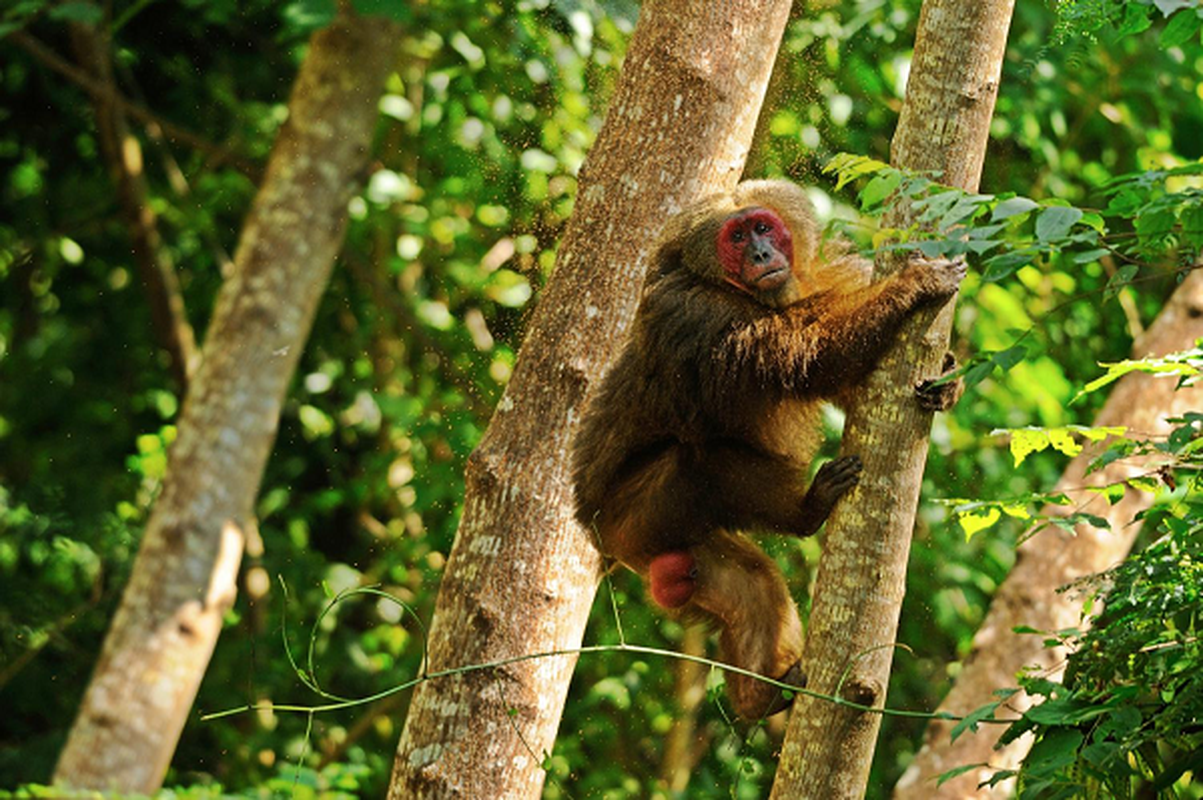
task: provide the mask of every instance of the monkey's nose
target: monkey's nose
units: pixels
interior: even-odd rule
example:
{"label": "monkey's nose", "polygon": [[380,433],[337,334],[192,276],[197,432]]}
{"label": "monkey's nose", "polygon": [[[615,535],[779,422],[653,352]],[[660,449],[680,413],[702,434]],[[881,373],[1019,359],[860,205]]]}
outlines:
{"label": "monkey's nose", "polygon": [[769,263],[773,254],[771,248],[766,245],[759,242],[753,242],[748,249],[748,258],[753,264],[762,265]]}

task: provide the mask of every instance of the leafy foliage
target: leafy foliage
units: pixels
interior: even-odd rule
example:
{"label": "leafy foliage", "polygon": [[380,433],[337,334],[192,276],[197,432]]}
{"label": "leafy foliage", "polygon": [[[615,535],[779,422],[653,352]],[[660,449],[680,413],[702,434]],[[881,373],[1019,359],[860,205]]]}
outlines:
{"label": "leafy foliage", "polygon": [[1203,646],[1198,635],[1203,616],[1203,519],[1199,502],[1192,494],[1173,510],[1158,512],[1159,539],[1112,571],[1093,580],[1095,597],[1106,602],[1086,632],[1065,632],[1060,639],[1073,646],[1062,685],[1031,676],[1020,682],[1029,693],[1045,697],[1006,732],[1003,744],[1031,731],[1038,740],[1018,774],[1022,797],[1139,797],[1141,789],[1170,796],[1198,796],[1197,792],[1185,792],[1191,774],[1199,770],[1203,731],[1198,722],[1203,712]]}

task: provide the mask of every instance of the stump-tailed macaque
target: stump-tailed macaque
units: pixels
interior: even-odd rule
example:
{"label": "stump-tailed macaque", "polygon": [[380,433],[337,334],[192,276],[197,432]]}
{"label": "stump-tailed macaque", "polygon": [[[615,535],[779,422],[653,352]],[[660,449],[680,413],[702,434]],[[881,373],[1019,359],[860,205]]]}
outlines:
{"label": "stump-tailed macaque", "polygon": [[[807,488],[808,468],[822,437],[820,405],[853,396],[910,313],[921,306],[941,304],[955,292],[965,270],[958,262],[913,260],[898,274],[870,285],[871,265],[839,241],[823,243],[804,190],[786,181],[754,181],[701,203],[670,220],[653,257],[630,339],[587,409],[573,451],[578,519],[597,532],[602,551],[642,576],[658,606],[717,624],[723,660],[753,672],[800,686],[801,623],[784,579],[774,562],[744,534],[750,530],[809,536],[817,531],[841,496],[857,483],[862,462],[853,454],[825,463]],[[730,672],[727,691],[738,714],[748,718],[776,712],[786,706],[776,686]],[[928,410],[948,409],[960,394],[959,382],[917,388],[918,401]]]}

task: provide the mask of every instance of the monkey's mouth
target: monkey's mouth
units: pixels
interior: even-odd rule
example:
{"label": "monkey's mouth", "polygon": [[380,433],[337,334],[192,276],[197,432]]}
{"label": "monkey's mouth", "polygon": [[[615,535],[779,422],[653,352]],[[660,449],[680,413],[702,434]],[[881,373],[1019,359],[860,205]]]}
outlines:
{"label": "monkey's mouth", "polygon": [[771,267],[752,280],[757,289],[769,290],[778,288],[785,283],[789,275],[789,269],[781,265],[781,267]]}

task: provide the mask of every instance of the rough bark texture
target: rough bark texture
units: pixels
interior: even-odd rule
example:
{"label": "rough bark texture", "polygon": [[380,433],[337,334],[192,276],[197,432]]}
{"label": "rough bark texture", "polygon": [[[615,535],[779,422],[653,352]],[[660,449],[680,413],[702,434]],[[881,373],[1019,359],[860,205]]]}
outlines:
{"label": "rough bark texture", "polygon": [[144,287],[157,340],[170,355],[172,371],[182,392],[186,390],[189,378],[195,370],[199,356],[193,330],[187,317],[178,277],[170,257],[162,246],[154,212],[150,206],[140,143],[130,132],[124,112],[116,102],[109,39],[98,28],[75,23],[71,28],[72,42],[81,66],[93,74],[108,91],[90,93],[101,150],[116,187],[121,212],[129,231],[132,254]]}
{"label": "rough bark texture", "polygon": [[[842,449],[861,456],[865,464],[860,485],[839,503],[829,521],[802,666],[811,689],[868,706],[882,706],[885,700],[919,490],[928,447],[931,417],[915,403],[914,388],[921,379],[938,374],[949,339],[953,302],[938,313],[919,313],[906,325],[848,414]],[[1014,0],[927,0],[923,5],[907,93],[891,152],[893,165],[914,170],[940,170],[942,182],[968,190],[977,189]],[[881,717],[801,696],[795,702],[772,795],[776,798],[862,798],[865,790]],[[890,226],[905,224],[905,208],[885,222]],[[878,277],[898,267],[878,260]]]}
{"label": "rough bark texture", "polygon": [[[588,392],[615,351],[634,313],[648,253],[665,218],[701,194],[732,187],[740,177],[770,71],[789,10],[789,0],[731,0],[719,9],[704,0],[650,0],[644,3],[610,111],[582,173],[575,211],[560,248],[557,268],[539,303],[512,379],[481,444],[468,463],[463,516],[440,591],[430,635],[429,669],[439,670],[579,646],[602,564],[591,534],[574,521],[567,449]],[[552,747],[575,659],[566,656],[537,659],[424,683],[416,692],[398,749],[389,797],[517,798],[538,796],[544,780],[541,759]]]}
{"label": "rough bark texture", "polygon": [[341,19],[315,35],[291,96],[289,119],[276,141],[265,179],[246,222],[235,259],[236,272],[222,288],[206,340],[202,362],[187,396],[161,497],[155,503],[138,558],[54,777],[58,784],[128,792],[151,792],[159,788],[219,633],[223,614],[233,601],[245,529],[253,523],[253,502],[277,427],[279,411],[345,230],[347,203],[368,149],[377,115],[376,99],[393,60],[395,31],[377,19]]}
{"label": "rough bark texture", "polygon": [[[1064,666],[1065,650],[1043,648],[1043,637],[1012,633],[1019,624],[1052,631],[1080,624],[1081,599],[1055,592],[1077,578],[1115,566],[1128,552],[1141,525],[1130,523],[1138,512],[1150,506],[1154,496],[1128,488],[1122,500],[1113,506],[1081,487],[1106,485],[1148,472],[1147,464],[1133,459],[1115,463],[1086,477],[1086,467],[1099,452],[1099,446],[1089,447],[1071,461],[1056,488],[1075,501],[1072,507],[1050,506],[1041,513],[1052,515],[1079,509],[1108,519],[1110,531],[1083,524],[1072,533],[1052,526],[1019,547],[1017,563],[995,595],[989,613],[974,639],[974,650],[940,710],[963,715],[992,700],[993,690],[1014,685],[1015,674],[1023,667],[1035,666],[1056,677]],[[895,798],[985,798],[1010,796],[1014,786],[976,789],[995,769],[1014,769],[1032,745],[1026,737],[995,753],[994,745],[1004,728],[986,725],[950,744],[951,721],[932,721],[928,727],[923,748],[896,787]],[[1203,407],[1203,388],[1195,387],[1174,391],[1175,380],[1133,372],[1119,381],[1093,424],[1100,426],[1125,426],[1141,435],[1164,436],[1173,428],[1166,420]],[[1188,348],[1203,335],[1203,274],[1194,271],[1176,291],[1151,327],[1134,346],[1134,357],[1158,356]],[[977,763],[990,765],[936,787],[937,776],[958,766]],[[1031,705],[1026,695],[1017,695],[1007,704],[1020,712]]]}

